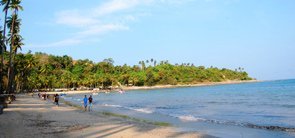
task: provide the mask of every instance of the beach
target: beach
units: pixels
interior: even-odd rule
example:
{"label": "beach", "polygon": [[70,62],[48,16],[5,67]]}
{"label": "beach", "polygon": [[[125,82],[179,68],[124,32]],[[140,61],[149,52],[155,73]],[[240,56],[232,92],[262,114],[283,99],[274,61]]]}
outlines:
{"label": "beach", "polygon": [[207,86],[224,85],[234,84],[247,83],[262,82],[258,80],[254,80],[240,81],[242,80],[236,81],[234,81],[230,80],[232,81],[215,82],[206,82],[195,84],[190,84],[180,85],[182,84],[174,85],[165,85],[149,86],[137,86],[127,87],[123,87],[124,90],[141,90],[158,89],[173,88],[190,87],[196,87]]}
{"label": "beach", "polygon": [[4,109],[4,113],[0,115],[0,137],[116,137],[161,137],[221,137],[230,138],[259,137],[276,138],[278,137],[291,138],[295,137],[294,120],[294,102],[292,98],[294,95],[293,90],[295,80],[283,80],[281,81],[269,81],[254,83],[244,83],[232,85],[223,85],[204,87],[183,87],[162,89],[142,90],[133,90],[132,92],[120,93],[100,93],[96,95],[92,95],[94,99],[93,108],[93,112],[84,112],[82,106],[82,98],[85,94],[68,94],[61,97],[60,107],[54,105],[52,101],[39,99],[36,95],[17,95],[17,100]]}
{"label": "beach", "polygon": [[[159,89],[174,88],[191,87],[196,87],[209,86],[222,85],[239,84],[244,83],[248,83],[263,82],[259,80],[252,80],[242,81],[238,80],[236,81],[232,81],[214,82],[206,82],[195,84],[187,84],[169,85],[165,85],[147,86],[132,86],[126,87],[128,86],[123,86],[120,88],[116,88],[119,90],[129,91],[136,90],[148,90]],[[100,90],[96,91],[92,90],[74,90],[76,91],[71,90],[69,91],[61,91],[63,92],[57,91],[59,92],[51,91],[45,93],[50,94],[81,94],[94,93],[99,92],[97,93],[104,92],[109,92],[106,90]]]}
{"label": "beach", "polygon": [[152,138],[161,137],[198,137],[202,138],[213,137],[208,135],[207,135],[196,132],[192,132],[186,133],[178,131],[176,128],[159,126],[148,123],[136,121],[125,118],[110,116],[95,112],[85,112],[74,107],[69,106],[63,103],[58,107],[54,105],[51,101],[45,101],[38,98],[25,95],[17,95],[17,100],[8,106],[9,108],[4,109],[4,113],[0,116],[0,136],[3,137],[90,137],[88,138],[97,137],[120,137],[124,138],[135,137],[154,137]]}

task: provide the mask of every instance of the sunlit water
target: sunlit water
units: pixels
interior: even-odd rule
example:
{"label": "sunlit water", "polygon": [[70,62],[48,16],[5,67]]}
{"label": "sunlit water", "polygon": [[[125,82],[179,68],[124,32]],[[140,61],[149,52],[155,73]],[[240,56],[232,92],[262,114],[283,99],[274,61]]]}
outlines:
{"label": "sunlit water", "polygon": [[[130,91],[123,94],[118,93],[114,93],[93,95],[95,103],[94,109],[98,111],[105,110],[137,117],[159,121],[163,120],[172,123],[180,127],[192,130],[199,130],[205,125],[204,131],[213,127],[210,125],[223,125],[229,127],[249,128],[250,131],[262,130],[274,137],[292,137],[294,133],[289,131],[294,131],[295,125],[295,80],[282,80],[280,81],[274,81],[228,85],[196,87],[166,89]],[[83,95],[67,95],[65,99],[79,104],[82,101]],[[227,137],[234,137],[237,135],[219,135],[217,131],[216,136]],[[269,137],[269,135],[256,135],[258,136]],[[212,129],[209,133],[215,133]],[[247,135],[251,137],[253,135]]]}

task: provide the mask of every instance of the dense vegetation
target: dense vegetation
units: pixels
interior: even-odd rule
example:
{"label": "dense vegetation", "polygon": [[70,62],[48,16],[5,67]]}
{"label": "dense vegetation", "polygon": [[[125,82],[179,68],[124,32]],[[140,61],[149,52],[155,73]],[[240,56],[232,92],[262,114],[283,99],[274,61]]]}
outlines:
{"label": "dense vegetation", "polygon": [[[20,32],[21,20],[18,15],[18,12],[24,8],[20,5],[21,1],[22,0],[1,0],[0,5],[3,6],[4,20],[3,31],[1,26],[0,28],[0,94],[2,93],[4,89],[3,84],[5,84],[4,80],[7,79],[6,91],[9,93],[13,93],[15,89],[16,84],[15,82],[16,74],[15,70],[16,70],[15,66],[16,55],[19,48],[20,50],[23,45],[22,41],[24,40],[20,34]],[[4,57],[5,53],[8,53],[8,57],[6,61],[5,62]],[[9,48],[9,52],[7,52],[8,47]],[[7,74],[4,73],[7,72]]]}
{"label": "dense vegetation", "polygon": [[241,68],[235,71],[227,69],[220,69],[212,67],[208,68],[201,66],[195,66],[192,64],[179,64],[173,65],[166,61],[157,62],[156,60],[152,59],[139,62],[139,65],[130,66],[126,65],[120,66],[114,65],[114,61],[110,58],[98,63],[88,60],[74,60],[68,56],[60,56],[48,55],[44,53],[37,53],[33,54],[30,52],[25,54],[17,52],[24,44],[22,43],[23,39],[20,34],[21,20],[18,16],[18,11],[23,9],[20,4],[22,0],[1,0],[0,4],[3,6],[4,20],[3,30],[0,29],[0,94],[4,92],[11,93],[22,91],[30,91],[34,89],[69,88],[76,87],[91,87],[89,88],[99,87],[106,88],[110,86],[143,86],[187,84],[194,84],[202,82],[217,82],[229,80],[247,80],[251,79],[245,71]]}
{"label": "dense vegetation", "polygon": [[189,63],[172,65],[167,61],[162,61],[157,64],[157,61],[153,59],[142,61],[140,61],[138,65],[131,66],[125,65],[122,66],[114,65],[114,61],[110,58],[97,63],[89,60],[74,60],[68,56],[56,56],[43,53],[37,53],[33,54],[29,52],[25,54],[18,53],[15,60],[16,74],[15,78],[18,91],[19,90],[28,90],[46,88],[64,88],[81,87],[81,86],[93,88],[97,87],[120,86],[122,85],[127,86],[145,86],[187,84],[194,84],[204,82],[217,82],[229,80],[247,80],[251,79],[246,72],[245,73],[241,67],[235,71],[227,69],[220,69],[212,67],[208,68],[201,66],[195,66]]}

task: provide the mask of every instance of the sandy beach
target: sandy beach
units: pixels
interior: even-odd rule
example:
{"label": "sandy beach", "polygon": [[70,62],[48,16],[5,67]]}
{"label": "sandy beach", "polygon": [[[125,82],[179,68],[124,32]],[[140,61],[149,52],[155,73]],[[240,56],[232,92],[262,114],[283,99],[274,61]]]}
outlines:
{"label": "sandy beach", "polygon": [[234,84],[247,83],[260,82],[257,80],[249,80],[247,81],[232,81],[216,82],[207,82],[196,84],[180,85],[165,85],[149,86],[142,86],[136,87],[138,86],[127,87],[123,87],[124,90],[141,90],[158,89],[172,88],[185,87],[197,87],[206,86],[223,85]]}
{"label": "sandy beach", "polygon": [[[160,89],[171,88],[189,87],[197,87],[206,86],[223,85],[236,84],[245,83],[249,83],[262,82],[258,80],[249,80],[247,81],[233,81],[215,82],[206,82],[197,84],[179,85],[166,85],[148,86],[132,86],[128,87],[124,86],[121,88],[125,91],[140,90]],[[70,91],[54,92],[55,91],[45,92],[48,94],[82,94],[101,92],[106,92],[106,90],[92,91],[94,90],[85,90],[83,91],[78,90],[74,91]]]}
{"label": "sandy beach", "polygon": [[51,101],[46,101],[24,95],[17,95],[17,101],[10,105],[9,108],[4,109],[4,113],[0,117],[0,136],[3,137],[41,137],[85,137],[89,138],[100,137],[112,137],[116,138],[119,137],[124,138],[137,137],[186,137],[184,138],[193,137],[212,137],[210,136],[194,132],[187,133],[179,132],[176,128],[170,127],[163,127],[150,124],[122,118],[118,117],[104,115],[100,113],[90,112],[85,112],[73,107],[66,105],[63,103],[58,107],[54,105]]}

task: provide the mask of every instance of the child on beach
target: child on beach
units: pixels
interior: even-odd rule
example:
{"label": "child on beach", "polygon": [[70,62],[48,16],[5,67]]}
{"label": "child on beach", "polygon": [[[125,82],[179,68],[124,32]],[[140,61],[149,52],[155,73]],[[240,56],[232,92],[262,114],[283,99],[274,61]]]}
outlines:
{"label": "child on beach", "polygon": [[89,107],[89,113],[91,111],[93,98],[92,98],[91,94],[89,98],[88,97]]}
{"label": "child on beach", "polygon": [[88,101],[87,96],[86,94],[83,100],[84,104],[84,108],[86,112],[87,110],[87,103]]}

